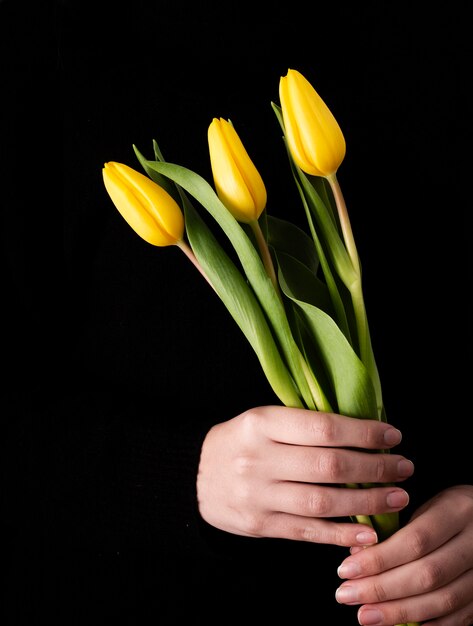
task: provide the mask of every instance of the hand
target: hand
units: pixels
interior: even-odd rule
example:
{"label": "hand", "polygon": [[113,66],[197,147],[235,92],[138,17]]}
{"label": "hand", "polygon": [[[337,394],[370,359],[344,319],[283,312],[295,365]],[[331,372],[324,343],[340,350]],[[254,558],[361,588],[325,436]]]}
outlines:
{"label": "hand", "polygon": [[399,443],[401,436],[400,432],[388,424],[374,420],[364,420],[332,414],[277,406],[265,406],[250,410],[211,429],[204,440],[197,480],[197,492],[200,514],[209,524],[231,533],[248,536],[282,538],[343,546],[368,545],[377,542],[376,534],[369,525],[329,519],[354,515],[367,515],[398,511],[408,504],[408,495],[403,489],[391,486],[354,489],[339,486],[348,483],[392,483],[403,480],[413,473],[413,464],[400,455],[370,452],[346,448],[358,448],[367,450],[388,449]]}
{"label": "hand", "polygon": [[473,485],[460,485],[442,491],[416,511],[410,522],[382,543],[365,549],[353,548],[352,553],[339,567],[339,577],[350,579],[337,589],[337,600],[346,604],[363,605],[358,612],[359,623],[363,625],[391,626],[395,624],[419,621],[425,626],[471,626],[473,622]]}

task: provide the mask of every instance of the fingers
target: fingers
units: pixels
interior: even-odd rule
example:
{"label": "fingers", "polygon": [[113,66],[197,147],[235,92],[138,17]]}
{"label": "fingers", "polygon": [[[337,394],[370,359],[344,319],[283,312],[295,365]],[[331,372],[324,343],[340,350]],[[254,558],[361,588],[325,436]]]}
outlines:
{"label": "fingers", "polygon": [[388,570],[381,575],[369,576],[359,579],[353,579],[342,584],[336,592],[337,601],[346,604],[356,604],[373,603],[427,593],[446,585],[465,573],[472,565],[465,556],[467,552],[464,541],[457,536],[428,555],[419,562],[415,560],[400,567]]}
{"label": "fingers", "polygon": [[[233,419],[216,425],[209,431],[202,446],[197,483],[199,511],[205,521],[218,528],[237,534],[295,539],[355,547],[369,545],[377,540],[372,530],[367,541],[359,538],[360,526],[352,523],[341,527],[336,518],[374,515],[400,511],[409,501],[405,491],[393,485],[413,474],[413,465],[402,456],[372,451],[387,450],[400,441],[400,432],[384,423],[301,409],[273,406],[265,406],[249,410]],[[377,485],[372,487],[348,488],[345,484]]]}
{"label": "fingers", "polygon": [[275,443],[266,459],[267,463],[271,465],[270,474],[277,480],[295,481],[309,483],[386,483],[403,481],[414,473],[414,466],[412,462],[399,455],[366,453],[335,448],[321,448],[301,446],[293,446],[289,447],[283,444]]}
{"label": "fingers", "polygon": [[276,512],[263,515],[246,517],[243,527],[246,531],[240,534],[256,537],[278,538],[315,543],[336,545],[346,547],[353,545],[365,546],[373,544],[377,539],[376,534],[371,527],[360,524],[329,521],[321,519]]}
{"label": "fingers", "polygon": [[[471,520],[471,497],[463,497],[461,490],[453,488],[440,498],[434,498],[427,509],[389,538],[377,546],[375,550],[368,550],[351,555],[342,563],[339,569],[339,576],[343,578],[352,578],[358,576],[369,576],[420,559],[445,543],[460,532],[465,526],[465,520]],[[472,554],[467,544],[463,546],[465,554]]]}
{"label": "fingers", "polygon": [[352,555],[343,562],[338,571],[340,577],[348,579],[337,589],[336,598],[341,604],[362,605],[358,614],[360,625],[387,626],[396,623],[420,622],[437,626],[461,626],[473,623],[473,577],[472,524],[473,486],[463,485],[447,489],[423,505],[415,514],[409,523],[383,542],[366,548],[352,547]]}
{"label": "fingers", "polygon": [[351,516],[355,510],[357,515],[372,515],[399,511],[407,505],[409,499],[407,494],[404,490],[392,487],[367,489],[361,488],[357,489],[330,487],[298,483],[281,482],[273,484],[267,488],[262,496],[261,504],[271,511],[279,511],[297,516],[318,517],[336,517]]}
{"label": "fingers", "polygon": [[443,626],[468,626],[472,623],[473,615],[473,602],[471,596],[471,590],[473,586],[473,570],[470,570],[439,590],[417,596],[412,596],[398,601],[384,602],[377,604],[367,604],[361,607],[358,612],[358,621],[363,626],[389,626],[396,624],[415,622],[430,624],[430,620],[434,620],[432,624]]}
{"label": "fingers", "polygon": [[340,446],[370,449],[388,449],[400,443],[401,439],[401,431],[386,423],[368,419],[364,420],[329,413],[277,406],[265,406],[246,412],[245,417],[247,428],[263,432],[269,439],[287,444],[311,446]]}

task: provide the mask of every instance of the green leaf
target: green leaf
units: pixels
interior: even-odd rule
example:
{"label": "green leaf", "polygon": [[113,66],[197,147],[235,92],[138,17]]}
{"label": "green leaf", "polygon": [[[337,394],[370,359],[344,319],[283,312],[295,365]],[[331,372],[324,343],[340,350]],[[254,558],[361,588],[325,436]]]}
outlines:
{"label": "green leaf", "polygon": [[326,284],[310,271],[306,265],[293,256],[281,251],[277,251],[275,255],[280,274],[284,279],[286,287],[291,294],[291,297],[299,299],[318,307],[325,311],[333,317],[333,305]]}
{"label": "green leaf", "polygon": [[292,335],[282,302],[265,270],[258,253],[244,230],[222,203],[213,189],[206,180],[196,173],[180,165],[164,162],[148,162],[148,166],[160,173],[170,178],[184,189],[202,205],[215,219],[230,241],[242,265],[244,272],[258,299],[269,321],[288,367],[308,408],[317,408],[314,398],[314,393],[318,395],[316,381],[306,379],[309,372],[303,371],[306,365],[302,355]]}
{"label": "green leaf", "polygon": [[322,271],[333,306],[334,316],[340,328],[347,338],[351,345],[353,345],[351,334],[350,325],[352,309],[351,300],[347,303],[345,296],[346,287],[341,282],[337,274],[330,263],[319,237],[313,218],[313,213],[310,208],[295,169],[294,163],[290,162],[296,185],[300,195],[319,260]]}
{"label": "green leaf", "polygon": [[358,275],[349,256],[344,243],[339,233],[338,228],[334,221],[332,211],[327,207],[307,176],[297,166],[293,161],[292,165],[300,182],[302,191],[306,200],[308,206],[317,221],[319,237],[327,257],[330,258],[337,273],[343,282],[348,288],[358,279]]}
{"label": "green leaf", "polygon": [[282,276],[281,287],[287,297],[291,298],[300,309],[303,315],[317,349],[328,373],[337,402],[336,412],[353,417],[378,419],[378,414],[375,391],[369,373],[333,319],[326,313],[317,307],[294,297]]}
{"label": "green leaf", "polygon": [[255,296],[240,272],[229,258],[202,219],[188,200],[184,206],[185,212],[186,230],[192,250],[218,295],[255,351],[266,377],[274,392],[286,406],[303,407],[297,388],[281,357],[265,317]]}
{"label": "green leaf", "polygon": [[[324,391],[325,396],[330,407],[336,407],[337,403],[335,393],[325,366],[313,337],[312,332],[306,321],[303,313],[298,305],[293,300],[288,300],[286,308],[289,321],[294,336],[298,344],[311,371],[316,373],[317,380]],[[332,411],[335,408],[325,409]]]}
{"label": "green leaf", "polygon": [[300,228],[292,223],[283,219],[271,215],[267,215],[268,237],[268,244],[277,252],[283,252],[291,256],[306,266],[314,275],[318,272],[319,260],[311,237]]}
{"label": "green leaf", "polygon": [[336,204],[328,181],[324,177],[308,176],[310,182],[319,196],[320,197],[338,230],[341,234],[341,229]]}

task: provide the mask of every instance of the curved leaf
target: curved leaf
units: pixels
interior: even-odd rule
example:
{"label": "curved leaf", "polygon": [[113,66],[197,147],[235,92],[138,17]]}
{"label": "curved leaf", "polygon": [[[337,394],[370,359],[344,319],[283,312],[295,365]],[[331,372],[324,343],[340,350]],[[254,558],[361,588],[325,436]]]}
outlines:
{"label": "curved leaf", "polygon": [[318,307],[293,297],[283,278],[280,285],[285,294],[295,302],[301,311],[327,371],[337,400],[337,412],[354,417],[378,419],[378,414],[375,391],[369,373],[333,319]]}
{"label": "curved leaf", "polygon": [[267,215],[268,244],[278,252],[283,252],[293,257],[303,264],[315,275],[319,266],[319,260],[315,250],[314,243],[309,235],[299,227],[288,221],[271,215]]}
{"label": "curved leaf", "polygon": [[[316,381],[308,379],[307,366],[292,335],[283,305],[270,279],[256,250],[244,230],[222,203],[213,189],[206,180],[196,173],[180,165],[164,162],[157,162],[147,161],[148,166],[171,179],[189,193],[212,215],[229,239],[241,263],[246,276],[254,291],[269,321],[283,353],[289,369],[308,408],[323,408],[324,400]],[[316,401],[323,406],[317,407]],[[313,398],[316,393],[317,401]]]}
{"label": "curved leaf", "polygon": [[268,381],[275,393],[286,406],[303,407],[298,391],[280,355],[266,319],[256,298],[240,272],[229,258],[215,238],[208,227],[192,206],[190,202],[186,202],[184,208],[188,238],[195,255],[218,295],[246,337],[256,353]]}
{"label": "curved leaf", "polygon": [[329,292],[326,284],[310,271],[305,264],[293,256],[281,251],[276,251],[275,255],[280,273],[284,278],[286,288],[291,297],[302,300],[320,308],[333,316],[333,307]]}

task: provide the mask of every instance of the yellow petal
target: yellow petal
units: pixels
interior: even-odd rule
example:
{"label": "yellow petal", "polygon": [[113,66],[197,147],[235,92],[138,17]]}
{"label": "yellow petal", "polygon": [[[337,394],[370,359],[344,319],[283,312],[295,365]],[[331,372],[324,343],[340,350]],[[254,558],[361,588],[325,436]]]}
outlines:
{"label": "yellow petal", "polygon": [[263,181],[231,123],[225,120],[214,118],[208,129],[208,138],[210,158],[215,187],[220,199],[237,220],[244,222],[248,222],[258,219],[266,204],[266,191]]}
{"label": "yellow petal", "polygon": [[113,202],[123,217],[138,235],[152,245],[161,246],[173,245],[183,238],[184,226],[184,219],[181,209],[170,195],[162,188],[149,178],[126,165],[115,162],[108,162],[103,169],[103,177],[105,186]]}
{"label": "yellow petal", "polygon": [[343,134],[335,118],[325,103],[310,83],[299,71],[289,69],[286,77],[281,78],[280,89],[281,106],[290,150],[295,161],[303,171],[312,175],[323,176],[329,176],[337,171],[345,156],[346,146]]}

